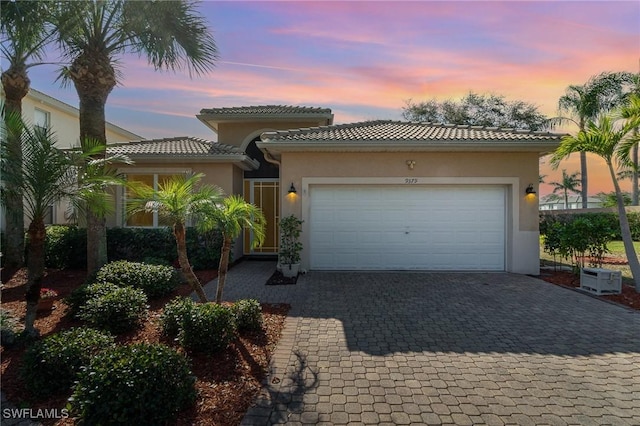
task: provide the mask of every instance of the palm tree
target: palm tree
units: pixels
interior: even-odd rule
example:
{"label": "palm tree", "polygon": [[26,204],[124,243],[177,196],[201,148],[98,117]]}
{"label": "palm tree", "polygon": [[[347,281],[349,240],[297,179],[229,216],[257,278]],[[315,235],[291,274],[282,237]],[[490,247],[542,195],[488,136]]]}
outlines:
{"label": "palm tree", "polygon": [[[56,27],[60,48],[70,64],[62,70],[61,76],[64,81],[72,81],[79,96],[80,140],[94,139],[106,145],[105,128],[105,106],[109,95],[120,77],[117,67],[118,57],[123,54],[133,53],[146,56],[149,62],[156,70],[163,69],[174,71],[186,68],[190,75],[199,75],[211,70],[217,57],[216,45],[203,17],[196,11],[196,3],[190,0],[168,1],[153,1],[97,0],[91,1],[57,2],[53,20]],[[105,218],[89,214],[87,218],[87,243],[88,269],[90,273],[106,262],[106,237]]]}
{"label": "palm tree", "polygon": [[[623,96],[623,89],[629,73],[619,73],[605,72],[590,78],[584,85],[571,85],[567,87],[564,95],[560,97],[558,102],[560,113],[566,112],[573,115],[573,117],[558,116],[554,121],[559,123],[570,121],[577,125],[579,131],[584,131],[587,120],[595,120],[599,113],[607,111],[621,103]],[[582,207],[587,209],[588,195],[588,176],[586,152],[580,152],[580,164]]]}
{"label": "palm tree", "polygon": [[[74,205],[108,212],[115,204],[103,195],[105,190],[95,190],[105,185],[120,184],[114,171],[103,164],[112,159],[87,161],[88,157],[98,154],[103,148],[96,144],[87,147],[87,152],[83,153],[79,150],[66,152],[56,148],[56,138],[52,131],[38,126],[27,126],[18,114],[12,113],[7,116],[4,130],[7,137],[2,139],[0,150],[1,168],[3,179],[3,192],[8,187],[19,187],[24,194],[26,216],[30,222],[27,233],[28,241],[26,301],[25,332],[31,335],[37,335],[37,331],[34,327],[37,306],[40,296],[41,283],[45,268],[44,246],[46,234],[44,221],[50,206],[64,199],[69,199]],[[15,152],[10,150],[7,141],[16,137],[21,140],[23,165],[21,170],[17,172],[9,166],[14,159]],[[127,158],[119,157],[113,161],[127,162]],[[109,173],[103,175],[96,174],[105,170]]]}
{"label": "palm tree", "polygon": [[568,192],[572,192],[576,194],[580,194],[580,181],[579,177],[580,173],[578,172],[573,173],[570,175],[567,174],[565,169],[562,170],[562,180],[559,182],[549,182],[554,188],[552,192],[553,194],[557,194],[559,192],[563,193],[564,199],[564,209],[569,209],[568,196]]}
{"label": "palm tree", "polygon": [[186,245],[186,222],[191,218],[201,221],[205,212],[210,212],[222,198],[222,190],[214,186],[208,185],[203,185],[196,187],[204,175],[198,174],[190,176],[177,175],[158,183],[158,190],[138,181],[131,189],[136,194],[136,198],[129,200],[127,210],[129,215],[141,212],[157,212],[159,217],[172,225],[173,231],[177,246],[178,262],[185,277],[202,302],[207,302],[205,293],[189,262]]}
{"label": "palm tree", "polygon": [[556,167],[560,162],[571,154],[577,152],[589,152],[602,157],[608,167],[616,194],[620,227],[626,254],[636,287],[636,291],[640,293],[640,264],[634,247],[621,189],[617,180],[614,164],[615,160],[624,161],[621,151],[626,147],[628,139],[633,130],[640,122],[640,118],[636,117],[619,125],[615,121],[615,114],[605,114],[596,122],[589,120],[586,125],[586,129],[578,132],[575,136],[564,136],[560,145],[554,153],[551,162]]}
{"label": "palm tree", "polygon": [[[39,64],[43,57],[44,47],[50,39],[51,34],[45,22],[45,11],[48,7],[46,2],[22,2],[2,0],[0,4],[0,33],[2,37],[0,50],[8,65],[1,78],[5,98],[4,111],[7,115],[15,114],[22,116],[22,100],[27,94],[30,88],[30,82],[27,71],[31,67]],[[4,266],[5,270],[16,270],[24,264],[24,219],[23,196],[19,185],[7,190],[5,195],[6,221],[6,244],[3,248]],[[12,139],[8,139],[6,149],[12,151],[13,162],[7,165],[8,171],[17,176],[22,164],[21,145],[19,134]]]}
{"label": "palm tree", "polygon": [[266,220],[261,210],[253,204],[247,202],[240,196],[233,195],[225,198],[222,203],[206,215],[204,220],[199,225],[202,229],[207,230],[217,229],[222,233],[223,239],[223,243],[218,273],[218,284],[216,296],[216,303],[221,303],[228,269],[229,257],[230,252],[233,241],[239,236],[243,229],[247,229],[251,231],[252,238],[251,241],[252,247],[260,246],[263,242],[265,237],[265,228]]}
{"label": "palm tree", "polygon": [[[622,171],[621,173],[628,172],[628,176],[631,180],[632,184],[632,205],[639,205],[640,188],[639,181],[639,164],[638,160],[639,138],[639,129],[637,125],[633,130],[633,136],[625,141],[621,148],[622,157],[628,166],[627,170]],[[629,120],[640,117],[640,76],[636,87],[637,93],[632,93],[625,104],[620,111],[620,117]]]}

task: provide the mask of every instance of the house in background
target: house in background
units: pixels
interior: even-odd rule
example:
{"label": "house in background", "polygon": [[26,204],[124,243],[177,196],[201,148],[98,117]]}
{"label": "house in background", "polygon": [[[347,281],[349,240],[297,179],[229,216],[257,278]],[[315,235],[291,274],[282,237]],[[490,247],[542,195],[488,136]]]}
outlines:
{"label": "house in background", "polygon": [[[564,197],[552,196],[556,194],[551,194],[540,198],[539,210],[564,210],[565,206]],[[570,195],[568,198],[568,209],[582,209],[582,199],[580,195]],[[596,197],[587,197],[587,208],[602,208],[602,200]]]}
{"label": "house in background", "polygon": [[[22,102],[22,115],[27,122],[37,126],[52,128],[57,139],[57,146],[63,149],[78,146],[80,141],[79,120],[79,112],[77,108],[34,89],[30,90]],[[106,126],[106,136],[108,143],[122,142],[141,138],[142,137],[107,121]],[[65,223],[66,202],[53,207],[45,223]],[[1,229],[4,229],[4,206],[0,215]],[[4,101],[4,92],[2,94],[1,100]]]}

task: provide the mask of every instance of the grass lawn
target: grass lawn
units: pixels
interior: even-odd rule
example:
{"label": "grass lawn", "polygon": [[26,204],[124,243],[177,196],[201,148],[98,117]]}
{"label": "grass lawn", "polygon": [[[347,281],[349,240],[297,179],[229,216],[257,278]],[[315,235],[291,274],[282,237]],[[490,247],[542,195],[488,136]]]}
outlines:
{"label": "grass lawn", "polygon": [[[628,264],[618,264],[620,259],[626,260],[626,256],[624,246],[622,241],[612,241],[607,246],[609,251],[606,255],[613,263],[604,263],[602,268],[622,271],[623,282],[630,285],[633,285],[631,271]],[[554,258],[543,250],[543,243],[541,239],[540,252],[541,266],[552,266]],[[571,261],[568,259],[556,258],[555,260],[558,265],[571,266]],[[636,251],[636,254],[640,255],[640,242],[634,242],[634,247]]]}

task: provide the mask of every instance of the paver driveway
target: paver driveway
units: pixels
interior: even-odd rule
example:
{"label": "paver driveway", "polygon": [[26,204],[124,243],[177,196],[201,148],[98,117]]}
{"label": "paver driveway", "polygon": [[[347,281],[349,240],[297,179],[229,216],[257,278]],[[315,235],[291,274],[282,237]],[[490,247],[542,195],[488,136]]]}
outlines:
{"label": "paver driveway", "polygon": [[[640,312],[628,310],[530,277],[503,273],[337,273],[313,272],[301,277],[295,286],[265,287],[264,283],[274,268],[273,262],[244,262],[232,269],[224,292],[227,300],[253,296],[267,302],[288,302],[293,306],[274,359],[268,382],[257,402],[244,419],[243,424],[519,424],[640,425]],[[208,284],[207,290],[213,294],[216,285]]]}

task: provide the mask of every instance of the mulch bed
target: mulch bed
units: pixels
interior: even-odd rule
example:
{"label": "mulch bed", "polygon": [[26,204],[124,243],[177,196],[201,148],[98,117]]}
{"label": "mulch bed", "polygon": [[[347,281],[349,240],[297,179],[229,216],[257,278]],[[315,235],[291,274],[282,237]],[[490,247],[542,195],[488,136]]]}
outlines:
{"label": "mulch bed", "polygon": [[[580,288],[580,276],[568,271],[545,271],[541,273],[540,279],[558,285],[573,288]],[[640,311],[640,293],[636,292],[633,286],[623,284],[621,294],[613,295],[607,295],[597,296],[626,306]]]}
{"label": "mulch bed", "polygon": [[[213,355],[190,355],[193,373],[197,378],[196,385],[198,397],[194,406],[179,414],[177,425],[230,425],[239,424],[261,387],[271,355],[280,336],[290,306],[285,304],[262,304],[264,324],[261,332],[245,333],[233,342],[227,350]],[[43,337],[68,328],[82,324],[66,315],[67,308],[62,299],[85,281],[86,271],[68,270],[48,270],[42,285],[58,292],[52,311],[38,314],[35,324]],[[34,409],[64,408],[70,393],[35,402],[24,388],[20,376],[21,360],[24,350],[23,346],[1,350],[2,390],[10,401],[20,407],[27,406]],[[163,306],[174,297],[190,295],[193,291],[187,284],[183,284],[172,294],[164,298],[151,301],[148,319],[140,329],[117,337],[117,342],[123,344],[144,342],[149,343],[162,342],[183,351],[161,335],[159,319]],[[24,291],[27,270],[22,269],[14,274],[2,289],[2,308],[10,310],[23,322],[25,312]],[[217,277],[217,271],[195,271],[203,284]],[[69,425],[74,424],[72,419],[60,420],[45,420],[43,424]]]}

